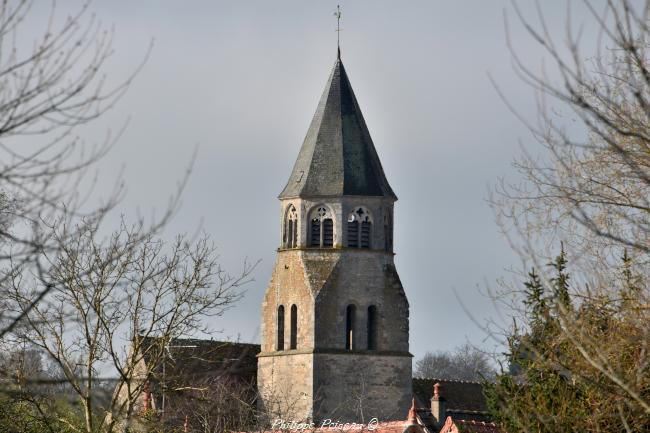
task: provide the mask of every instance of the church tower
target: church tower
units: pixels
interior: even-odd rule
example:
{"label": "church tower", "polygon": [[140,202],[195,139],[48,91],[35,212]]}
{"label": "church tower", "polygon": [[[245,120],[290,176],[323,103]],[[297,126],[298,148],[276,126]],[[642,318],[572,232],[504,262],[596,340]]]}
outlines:
{"label": "church tower", "polygon": [[270,415],[287,420],[320,422],[325,419],[345,421],[367,421],[372,418],[401,419],[408,410],[411,399],[411,355],[409,351],[409,305],[394,265],[393,252],[393,206],[397,199],[387,180],[339,55],[335,63],[287,184],[279,197],[281,204],[281,245],[278,250],[274,270],[262,304],[261,351],[258,360],[258,388],[261,394],[260,405]]}

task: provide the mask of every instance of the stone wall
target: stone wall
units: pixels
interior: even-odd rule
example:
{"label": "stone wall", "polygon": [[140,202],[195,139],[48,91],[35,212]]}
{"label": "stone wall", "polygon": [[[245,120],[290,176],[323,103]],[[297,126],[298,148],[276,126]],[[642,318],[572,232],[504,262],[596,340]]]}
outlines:
{"label": "stone wall", "polygon": [[276,419],[284,419],[298,422],[312,419],[313,387],[313,362],[311,353],[296,353],[299,351],[287,351],[287,353],[281,354],[276,353],[270,356],[262,354],[258,357],[258,388],[260,395],[260,409],[272,421]]}
{"label": "stone wall", "polygon": [[395,355],[336,353],[316,353],[314,357],[314,420],[319,421],[326,419],[346,421],[366,422],[375,417],[381,420],[402,419],[409,408],[412,396],[411,363],[412,359],[410,355]]}

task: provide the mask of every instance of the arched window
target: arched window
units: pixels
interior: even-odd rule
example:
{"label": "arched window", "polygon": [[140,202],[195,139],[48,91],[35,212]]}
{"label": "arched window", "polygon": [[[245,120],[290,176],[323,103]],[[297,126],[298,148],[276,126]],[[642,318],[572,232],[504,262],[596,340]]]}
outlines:
{"label": "arched window", "polygon": [[294,303],[291,308],[290,317],[290,350],[297,349],[297,307]]}
{"label": "arched window", "polygon": [[390,214],[390,210],[386,208],[384,216],[384,247],[386,251],[391,252],[393,248],[393,235],[391,215]]}
{"label": "arched window", "polygon": [[376,306],[369,306],[367,311],[368,315],[367,330],[367,346],[368,350],[377,350],[377,335],[378,331],[377,326],[377,310]]}
{"label": "arched window", "polygon": [[348,247],[357,248],[371,248],[372,226],[372,219],[370,214],[366,208],[362,207],[359,207],[349,214],[347,222],[347,242]]}
{"label": "arched window", "polygon": [[284,349],[284,328],[285,310],[283,305],[278,306],[277,319],[277,333],[276,350],[280,351]]}
{"label": "arched window", "polygon": [[333,247],[333,220],[330,212],[326,207],[321,205],[312,210],[310,217],[310,246],[314,247],[329,248]]}
{"label": "arched window", "polygon": [[284,248],[297,248],[298,217],[296,209],[292,204],[288,206],[285,218],[284,235]]}
{"label": "arched window", "polygon": [[346,350],[354,350],[355,346],[355,341],[354,343],[355,335],[355,325],[356,307],[352,304],[347,306],[346,311]]}

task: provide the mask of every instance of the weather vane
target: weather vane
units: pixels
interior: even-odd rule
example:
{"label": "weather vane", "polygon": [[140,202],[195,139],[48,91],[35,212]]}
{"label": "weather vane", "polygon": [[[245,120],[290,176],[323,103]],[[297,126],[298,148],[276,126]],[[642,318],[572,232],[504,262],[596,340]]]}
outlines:
{"label": "weather vane", "polygon": [[337,35],[337,51],[339,59],[340,57],[340,26],[341,12],[340,5],[337,5],[337,9],[334,15],[337,19],[337,31],[336,29]]}

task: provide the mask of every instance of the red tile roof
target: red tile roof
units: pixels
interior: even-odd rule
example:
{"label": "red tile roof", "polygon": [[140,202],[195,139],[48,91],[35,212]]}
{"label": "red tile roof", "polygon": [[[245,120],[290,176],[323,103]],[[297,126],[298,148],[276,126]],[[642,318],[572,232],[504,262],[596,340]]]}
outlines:
{"label": "red tile roof", "polygon": [[502,431],[495,423],[489,422],[470,420],[454,419],[450,416],[446,419],[445,423],[439,433],[503,433]]}

